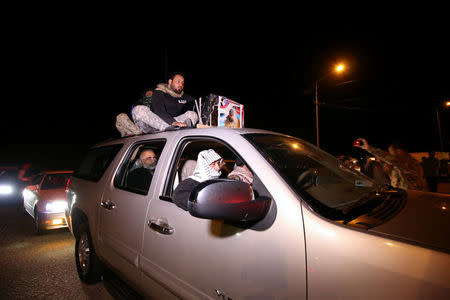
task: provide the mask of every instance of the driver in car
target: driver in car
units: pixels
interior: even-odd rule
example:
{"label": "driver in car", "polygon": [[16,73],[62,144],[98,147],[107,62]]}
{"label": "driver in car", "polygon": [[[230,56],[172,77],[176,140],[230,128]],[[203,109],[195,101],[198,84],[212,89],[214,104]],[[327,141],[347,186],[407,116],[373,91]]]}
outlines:
{"label": "driver in car", "polygon": [[187,211],[187,207],[190,195],[193,190],[198,184],[207,180],[216,179],[221,175],[221,170],[225,164],[221,156],[212,149],[211,149],[201,151],[198,155],[196,167],[192,175],[186,179],[181,182],[176,188],[173,194],[173,202],[179,207]]}

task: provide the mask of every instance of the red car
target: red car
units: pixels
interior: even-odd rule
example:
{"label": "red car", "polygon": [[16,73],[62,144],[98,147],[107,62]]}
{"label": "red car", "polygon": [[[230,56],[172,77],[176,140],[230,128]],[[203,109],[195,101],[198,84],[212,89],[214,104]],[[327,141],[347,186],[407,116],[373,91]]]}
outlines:
{"label": "red car", "polygon": [[24,211],[31,215],[35,221],[35,230],[37,234],[39,234],[46,230],[67,227],[67,222],[65,216],[65,211],[67,204],[65,197],[65,189],[68,181],[71,176],[73,171],[46,171],[34,179],[31,185],[27,186],[23,191]]}

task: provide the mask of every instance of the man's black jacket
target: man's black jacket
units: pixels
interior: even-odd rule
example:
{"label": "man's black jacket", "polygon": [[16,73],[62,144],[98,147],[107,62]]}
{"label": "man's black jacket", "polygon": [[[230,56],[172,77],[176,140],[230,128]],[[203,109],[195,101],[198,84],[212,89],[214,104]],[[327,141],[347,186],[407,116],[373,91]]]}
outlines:
{"label": "man's black jacket", "polygon": [[194,98],[184,93],[184,94],[179,95],[168,89],[167,85],[158,85],[158,88],[154,92],[152,98],[151,104],[151,108],[152,112],[159,116],[165,122],[170,125],[176,121],[174,117],[178,116],[190,110],[193,111],[194,109],[195,102]]}

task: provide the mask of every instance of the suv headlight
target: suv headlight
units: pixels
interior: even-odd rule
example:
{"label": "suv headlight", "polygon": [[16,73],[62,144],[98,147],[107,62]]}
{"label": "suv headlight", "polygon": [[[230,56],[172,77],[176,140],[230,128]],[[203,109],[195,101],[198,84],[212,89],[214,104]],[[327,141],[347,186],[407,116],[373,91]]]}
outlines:
{"label": "suv headlight", "polygon": [[48,202],[45,207],[45,211],[48,212],[64,212],[67,207],[67,202],[65,201],[51,201],[53,202]]}
{"label": "suv headlight", "polygon": [[14,190],[12,185],[0,185],[0,195],[8,195],[13,193],[13,189]]}

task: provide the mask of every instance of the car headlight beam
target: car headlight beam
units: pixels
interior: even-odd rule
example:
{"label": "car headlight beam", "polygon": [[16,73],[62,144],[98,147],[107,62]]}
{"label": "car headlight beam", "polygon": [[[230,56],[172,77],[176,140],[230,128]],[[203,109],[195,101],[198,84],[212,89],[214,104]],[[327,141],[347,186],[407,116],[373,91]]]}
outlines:
{"label": "car headlight beam", "polygon": [[67,207],[67,202],[65,201],[51,201],[53,202],[48,202],[45,207],[45,211],[48,212],[64,212]]}
{"label": "car headlight beam", "polygon": [[14,190],[12,185],[0,185],[0,195],[8,195],[12,194]]}

